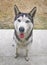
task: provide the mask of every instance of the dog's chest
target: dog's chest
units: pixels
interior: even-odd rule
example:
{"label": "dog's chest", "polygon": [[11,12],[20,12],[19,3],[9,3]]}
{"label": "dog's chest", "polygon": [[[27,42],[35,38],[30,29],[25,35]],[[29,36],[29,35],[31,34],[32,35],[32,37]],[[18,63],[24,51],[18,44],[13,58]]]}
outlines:
{"label": "dog's chest", "polygon": [[26,43],[25,42],[17,44],[19,48],[23,48],[26,47]]}
{"label": "dog's chest", "polygon": [[22,56],[23,56],[27,53],[26,52],[27,47],[22,45],[21,45],[19,46],[18,47],[18,54]]}
{"label": "dog's chest", "polygon": [[18,53],[19,55],[24,56],[26,55],[26,48],[19,48]]}

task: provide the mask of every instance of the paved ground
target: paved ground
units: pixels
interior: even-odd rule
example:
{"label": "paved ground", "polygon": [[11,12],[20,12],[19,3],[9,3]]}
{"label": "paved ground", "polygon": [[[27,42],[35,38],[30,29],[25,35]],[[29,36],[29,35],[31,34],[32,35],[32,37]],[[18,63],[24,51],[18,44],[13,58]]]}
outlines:
{"label": "paved ground", "polygon": [[[30,60],[28,62],[26,61],[25,60],[23,57],[20,57],[16,59],[14,58],[15,54],[15,48],[16,46],[14,41],[13,40],[13,33],[14,31],[13,30],[9,30],[8,28],[8,30],[0,29],[0,65],[47,65],[47,30],[34,30],[33,33],[33,41],[32,45],[30,49],[30,55],[29,53]],[[12,46],[14,43],[14,47]]]}

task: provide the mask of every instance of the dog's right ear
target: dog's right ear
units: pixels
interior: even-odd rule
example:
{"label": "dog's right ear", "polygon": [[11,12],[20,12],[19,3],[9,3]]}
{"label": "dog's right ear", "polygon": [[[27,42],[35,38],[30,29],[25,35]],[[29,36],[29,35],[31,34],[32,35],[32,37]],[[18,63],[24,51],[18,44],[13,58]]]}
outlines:
{"label": "dog's right ear", "polygon": [[14,7],[15,15],[19,14],[20,12],[17,6],[15,4]]}

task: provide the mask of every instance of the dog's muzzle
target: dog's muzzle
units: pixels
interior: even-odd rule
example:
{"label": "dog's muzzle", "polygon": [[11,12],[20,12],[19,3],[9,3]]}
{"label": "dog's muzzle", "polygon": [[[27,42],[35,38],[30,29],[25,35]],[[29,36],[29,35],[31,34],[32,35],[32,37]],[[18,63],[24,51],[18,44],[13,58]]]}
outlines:
{"label": "dog's muzzle", "polygon": [[20,35],[20,38],[24,38],[24,29],[25,31],[24,27],[20,27],[19,29],[20,33],[19,37]]}

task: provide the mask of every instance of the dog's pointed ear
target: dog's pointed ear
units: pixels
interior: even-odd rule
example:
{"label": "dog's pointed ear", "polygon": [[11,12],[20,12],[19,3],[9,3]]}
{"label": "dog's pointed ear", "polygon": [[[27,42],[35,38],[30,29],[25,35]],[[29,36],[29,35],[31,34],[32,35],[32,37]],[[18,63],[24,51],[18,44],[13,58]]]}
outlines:
{"label": "dog's pointed ear", "polygon": [[20,12],[17,6],[15,4],[14,7],[15,15],[19,14]]}
{"label": "dog's pointed ear", "polygon": [[37,9],[35,6],[30,12],[29,15],[30,13],[31,17],[34,17]]}

